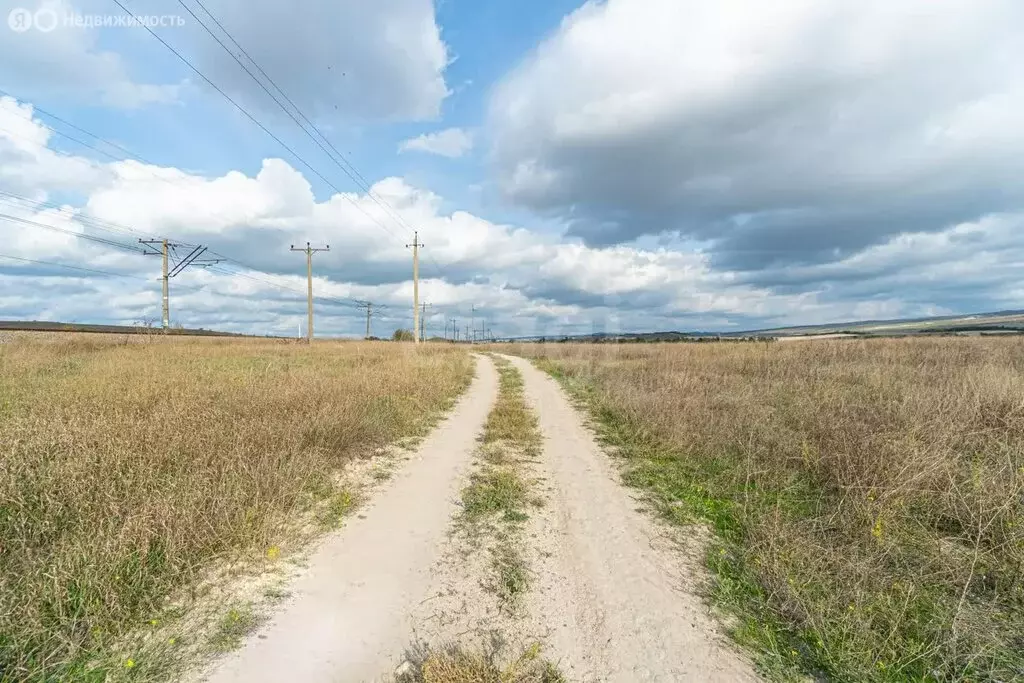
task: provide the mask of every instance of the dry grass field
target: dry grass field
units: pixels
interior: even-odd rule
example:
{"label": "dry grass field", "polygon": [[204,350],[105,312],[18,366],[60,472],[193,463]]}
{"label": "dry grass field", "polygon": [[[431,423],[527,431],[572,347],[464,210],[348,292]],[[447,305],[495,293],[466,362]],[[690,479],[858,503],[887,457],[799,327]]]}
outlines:
{"label": "dry grass field", "polygon": [[843,681],[1024,681],[1024,340],[958,338],[695,345],[520,345],[501,349],[535,358],[590,409],[602,437],[620,456],[626,481],[642,490],[665,519],[686,526],[697,521],[712,530],[706,561],[711,573],[707,592],[736,638],[752,648],[761,668],[773,678]]}
{"label": "dry grass field", "polygon": [[308,346],[280,341],[5,333],[0,349],[0,680],[104,680],[105,673],[93,665],[127,632],[155,621],[169,595],[186,587],[219,558],[265,553],[290,533],[290,523],[314,503],[342,511],[349,503],[346,492],[336,490],[334,476],[353,458],[402,437],[420,435],[470,382],[470,357],[458,348],[430,345],[418,350],[400,344],[323,342]]}

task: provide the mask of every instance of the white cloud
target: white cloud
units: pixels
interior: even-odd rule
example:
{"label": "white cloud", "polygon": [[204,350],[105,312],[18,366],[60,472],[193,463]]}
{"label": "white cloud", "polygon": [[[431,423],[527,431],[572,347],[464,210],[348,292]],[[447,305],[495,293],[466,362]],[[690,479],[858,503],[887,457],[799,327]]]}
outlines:
{"label": "white cloud", "polygon": [[472,134],[461,128],[449,128],[444,130],[427,134],[422,134],[417,137],[403,141],[399,146],[399,152],[417,151],[435,154],[451,158],[459,158],[472,149],[474,143]]}
{"label": "white cloud", "polygon": [[[15,89],[20,97],[54,96],[123,109],[135,109],[152,104],[166,104],[178,101],[183,83],[152,84],[136,82],[129,70],[129,62],[123,56],[100,45],[100,29],[63,25],[64,17],[81,12],[82,7],[62,0],[45,0],[32,9],[50,9],[60,22],[50,33],[32,29],[25,32],[15,32],[4,27],[3,38],[0,42],[0,75],[6,87]],[[15,4],[11,2],[0,10],[4,18]]]}
{"label": "white cloud", "polygon": [[[432,0],[313,0],[302,4],[240,0],[225,0],[211,7],[218,19],[245,50],[308,116],[316,120],[359,119],[417,120],[436,118],[449,91],[443,75],[448,62],[448,49],[441,38]],[[185,34],[193,41],[199,67],[229,93],[243,97],[247,102],[279,115],[277,107],[225,51],[188,16]]]}
{"label": "white cloud", "polygon": [[[304,313],[304,259],[288,251],[291,243],[330,243],[332,251],[317,255],[315,272],[324,332],[358,334],[364,324],[359,312],[343,300],[372,300],[386,312],[377,329],[407,325],[412,291],[408,237],[367,194],[348,192],[318,202],[304,176],[281,159],[267,159],[254,177],[237,171],[211,177],[133,162],[95,163],[77,157],[53,156],[47,130],[32,119],[29,106],[0,101],[0,115],[18,113],[19,121],[0,119],[0,169],[14,158],[18,173],[37,182],[22,191],[28,201],[0,196],[0,213],[62,228],[66,233],[0,218],[0,317],[130,321],[159,317],[158,260],[78,239],[74,234],[92,234],[133,246],[137,236],[162,236],[205,245],[248,266],[228,262],[211,271],[189,269],[172,283],[172,318],[184,324],[234,330],[292,332]],[[865,315],[918,315],[946,308],[970,310],[1010,300],[1024,252],[1024,215],[998,215],[943,231],[906,233],[837,262],[768,274],[785,286],[768,286],[742,273],[715,268],[711,254],[695,249],[646,248],[635,245],[593,247],[513,225],[499,224],[465,211],[445,212],[443,198],[395,177],[376,182],[372,191],[419,231],[424,242],[421,293],[436,306],[430,316],[439,332],[446,316],[464,318],[472,304],[505,334],[588,332],[592,329],[676,329],[823,322]],[[94,276],[4,259],[4,255],[117,272],[117,277]],[[86,199],[58,209],[36,204],[72,186]]]}
{"label": "white cloud", "polygon": [[58,188],[68,190],[89,191],[105,181],[109,174],[102,166],[86,159],[53,151],[49,146],[53,132],[33,118],[33,107],[29,104],[20,104],[11,97],[0,97],[0,185],[7,191],[18,193],[36,193]]}
{"label": "white cloud", "polygon": [[870,0],[848,3],[787,0],[766,3],[749,0],[612,0],[588,3],[574,13],[494,90],[489,116],[496,168],[503,191],[518,203],[571,220],[574,232],[597,244],[629,240],[638,235],[675,232],[710,243],[718,266],[757,269],[773,264],[825,261],[847,255],[903,231],[936,230],[991,212],[1024,206],[1024,190],[1017,181],[1024,169],[1024,86],[1014,66],[1024,62],[1024,45],[1019,36],[1024,6],[1011,0]]}

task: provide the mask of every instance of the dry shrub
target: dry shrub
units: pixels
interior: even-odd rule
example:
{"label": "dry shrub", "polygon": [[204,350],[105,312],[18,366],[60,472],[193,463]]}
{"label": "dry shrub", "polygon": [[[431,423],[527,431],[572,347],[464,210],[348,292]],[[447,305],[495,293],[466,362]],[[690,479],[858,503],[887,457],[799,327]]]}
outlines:
{"label": "dry shrub", "polygon": [[520,345],[516,352],[539,358],[591,405],[603,435],[626,458],[626,481],[647,490],[666,517],[683,523],[698,517],[712,523],[719,539],[709,553],[715,600],[741,617],[734,635],[760,650],[762,666],[781,675],[800,671],[834,680],[1015,680],[1024,678],[1024,346],[1019,338],[935,338],[923,339],[684,345]]}
{"label": "dry shrub", "polygon": [[153,617],[172,590],[188,584],[216,558],[263,551],[286,533],[294,514],[332,493],[332,478],[350,459],[403,436],[421,433],[468,383],[472,367],[467,355],[452,347],[427,345],[417,350],[400,344],[323,342],[308,346],[269,340],[222,340],[74,335],[20,335],[0,347],[0,678],[47,680],[61,671],[69,675],[116,637]]}

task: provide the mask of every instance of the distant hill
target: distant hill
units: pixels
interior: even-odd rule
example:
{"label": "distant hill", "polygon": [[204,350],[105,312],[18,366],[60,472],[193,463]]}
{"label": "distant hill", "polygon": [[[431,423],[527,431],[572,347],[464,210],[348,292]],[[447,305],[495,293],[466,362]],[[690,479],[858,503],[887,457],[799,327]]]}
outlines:
{"label": "distant hill", "polygon": [[855,321],[825,324],[758,329],[732,332],[680,331],[601,333],[574,335],[554,335],[523,337],[518,339],[527,340],[612,342],[617,341],[653,342],[727,340],[770,338],[810,337],[819,335],[894,336],[954,334],[991,334],[1024,333],[1024,310],[1009,310],[997,312],[964,315],[906,319]]}
{"label": "distant hill", "polygon": [[[129,326],[65,323],[42,321],[0,321],[0,331],[72,332],[87,333],[130,334],[163,334],[162,328],[157,328],[141,326]],[[250,335],[201,329],[171,328],[166,332],[171,335],[190,336],[244,337]]]}

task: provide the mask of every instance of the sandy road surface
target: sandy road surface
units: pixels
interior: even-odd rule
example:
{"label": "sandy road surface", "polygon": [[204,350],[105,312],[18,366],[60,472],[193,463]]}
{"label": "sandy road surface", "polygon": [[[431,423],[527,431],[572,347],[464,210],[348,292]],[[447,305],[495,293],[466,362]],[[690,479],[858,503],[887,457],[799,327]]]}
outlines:
{"label": "sandy road surface", "polygon": [[376,680],[390,670],[409,642],[413,628],[409,616],[429,589],[432,579],[430,570],[444,542],[457,502],[461,472],[467,465],[487,415],[497,396],[497,374],[490,359],[478,358],[476,379],[448,418],[425,440],[412,460],[396,471],[394,480],[338,532],[329,537],[311,557],[308,571],[291,587],[293,596],[269,623],[236,652],[227,657],[206,680],[216,683],[327,683]]}
{"label": "sandy road surface", "polygon": [[490,360],[479,357],[476,380],[451,415],[397,473],[395,481],[342,530],[329,538],[311,559],[309,570],[292,588],[295,596],[261,632],[223,662],[207,680],[217,683],[294,681],[304,683],[386,681],[409,644],[420,639],[436,645],[454,641],[471,646],[493,631],[500,631],[514,648],[541,641],[544,655],[557,663],[569,681],[757,681],[748,664],[726,644],[694,589],[695,582],[666,531],[636,509],[639,505],[618,482],[618,474],[556,382],[523,359],[508,358],[523,373],[526,399],[538,416],[544,439],[543,453],[528,466],[545,504],[531,513],[523,548],[534,580],[519,615],[503,614],[486,588],[487,555],[466,553],[456,534],[449,534],[478,437],[497,393],[497,374]]}
{"label": "sandy road surface", "polygon": [[537,583],[531,604],[532,619],[548,622],[547,651],[559,662],[569,681],[756,681],[750,666],[722,642],[718,629],[694,589],[694,583],[667,534],[641,512],[627,490],[618,483],[619,476],[555,381],[523,359],[508,357],[524,376],[526,398],[539,417],[539,426],[545,438],[541,462],[548,475],[549,505],[544,509],[543,531],[537,536],[545,542],[545,560],[537,569]]}

